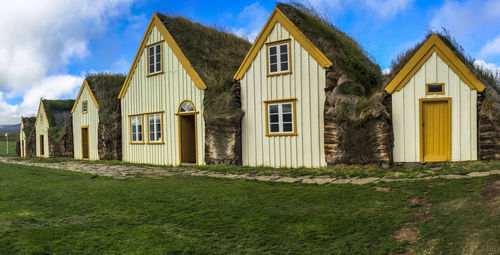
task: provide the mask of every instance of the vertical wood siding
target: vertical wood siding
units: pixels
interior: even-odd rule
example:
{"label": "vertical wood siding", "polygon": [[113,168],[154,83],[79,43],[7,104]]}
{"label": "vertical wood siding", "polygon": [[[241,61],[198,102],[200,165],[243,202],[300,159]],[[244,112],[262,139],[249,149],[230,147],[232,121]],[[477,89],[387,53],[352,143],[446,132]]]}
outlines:
{"label": "vertical wood siding", "polygon": [[[21,118],[20,132],[19,136],[20,140],[20,146],[21,146],[20,152],[20,156],[25,157],[26,157],[26,135],[24,131],[23,132],[24,126],[22,119]],[[23,146],[23,140],[25,145]],[[24,150],[23,149],[22,147],[25,147],[24,148]],[[24,154],[23,156],[23,151],[24,151]]]}
{"label": "vertical wood siding", "polygon": [[[393,127],[394,133],[394,162],[420,162],[420,139],[419,98],[434,98],[451,97],[451,156],[453,161],[477,160],[477,91],[469,88],[447,65],[435,52],[400,91],[392,94]],[[426,95],[425,90],[426,83],[445,83],[445,94],[441,95]]]}
{"label": "vertical wood siding", "polygon": [[[41,157],[40,152],[40,135],[44,135],[44,157],[50,157],[49,152],[48,131],[49,126],[48,122],[47,117],[44,113],[43,106],[43,104],[40,104],[40,105],[37,116],[38,116],[37,120],[35,132],[36,136],[36,155],[37,157]],[[43,120],[42,122],[39,116],[42,115],[43,115]]]}
{"label": "vertical wood siding", "polygon": [[[317,167],[326,166],[324,147],[324,133],[325,71],[291,35],[287,30],[277,23],[265,43],[286,39],[291,39],[291,59],[292,73],[287,75],[267,77],[266,46],[264,45],[241,81],[241,91],[242,109],[245,113],[242,123],[242,155],[243,165],[256,166],[287,167]],[[296,98],[297,136],[289,136],[267,137],[266,132],[265,100],[285,99],[289,98]]]}
{"label": "vertical wood siding", "polygon": [[[99,120],[98,109],[95,105],[88,90],[84,88],[80,97],[74,112],[73,113],[73,129],[74,159],[83,159],[82,150],[82,141],[81,130],[82,126],[88,126],[89,138],[89,160],[99,160],[98,145],[98,130]],[[82,113],[82,102],[87,100],[87,113],[85,114]]]}
{"label": "vertical wood siding", "polygon": [[[125,96],[121,101],[122,119],[122,128],[123,160],[128,162],[164,165],[180,165],[180,160],[179,136],[177,111],[182,101],[191,99],[198,112],[196,116],[197,126],[197,158],[198,164],[204,164],[205,146],[205,126],[203,116],[203,91],[197,88],[167,43],[163,41],[163,67],[164,73],[156,76],[146,77],[147,71],[147,48],[143,51]],[[158,111],[164,111],[163,115],[164,119],[163,124],[164,144],[147,144],[148,130],[145,117],[143,131],[145,144],[129,144],[130,138],[129,115]],[[162,35],[154,28],[148,40],[148,45],[163,40]]]}

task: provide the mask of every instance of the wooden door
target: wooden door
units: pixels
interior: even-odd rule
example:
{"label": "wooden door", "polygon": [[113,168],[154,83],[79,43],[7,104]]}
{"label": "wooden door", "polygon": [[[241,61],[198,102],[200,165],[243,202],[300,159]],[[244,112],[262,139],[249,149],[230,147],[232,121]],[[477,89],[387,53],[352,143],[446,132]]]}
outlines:
{"label": "wooden door", "polygon": [[422,99],[420,102],[420,114],[421,147],[421,161],[426,162],[430,162],[447,161],[451,160],[451,103],[449,98],[439,98],[435,99]]}
{"label": "wooden door", "polygon": [[88,127],[82,127],[81,131],[82,143],[82,155],[83,159],[89,159],[89,138]]}
{"label": "wooden door", "polygon": [[24,140],[22,140],[21,147],[21,157],[25,157],[25,153]]}
{"label": "wooden door", "polygon": [[45,148],[44,145],[44,135],[40,135],[40,156],[44,156],[45,155],[44,148]]}
{"label": "wooden door", "polygon": [[196,140],[195,119],[195,115],[181,115],[180,118],[180,132],[181,132],[180,136],[181,142],[180,141],[181,147],[181,163],[196,163]]}

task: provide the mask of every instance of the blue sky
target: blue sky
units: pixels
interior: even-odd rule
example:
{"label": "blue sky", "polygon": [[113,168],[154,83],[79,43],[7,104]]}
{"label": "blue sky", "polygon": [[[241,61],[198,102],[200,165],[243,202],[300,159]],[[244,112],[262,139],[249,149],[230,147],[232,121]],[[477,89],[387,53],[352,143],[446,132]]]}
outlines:
{"label": "blue sky", "polygon": [[[142,0],[26,0],[15,2],[0,10],[0,32],[3,36],[0,40],[0,124],[18,123],[20,115],[35,115],[40,97],[51,99],[74,98],[86,73],[103,71],[127,73],[152,13],[156,11],[172,15],[181,15],[206,25],[216,26],[224,30],[229,31],[252,41],[260,31],[275,5],[276,1],[225,1],[191,0],[180,1]],[[310,4],[317,8],[338,28],[355,38],[382,69],[390,68],[391,61],[399,53],[412,46],[422,39],[427,29],[445,27],[464,48],[467,54],[478,60],[478,64],[493,70],[500,70],[500,0],[474,0],[421,1],[407,0],[309,0]]]}

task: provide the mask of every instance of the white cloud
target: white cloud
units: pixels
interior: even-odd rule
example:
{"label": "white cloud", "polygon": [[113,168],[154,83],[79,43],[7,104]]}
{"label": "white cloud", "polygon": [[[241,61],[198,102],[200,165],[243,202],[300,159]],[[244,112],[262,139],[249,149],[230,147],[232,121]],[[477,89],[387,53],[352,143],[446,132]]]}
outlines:
{"label": "white cloud", "polygon": [[465,1],[446,1],[444,5],[435,11],[435,16],[431,22],[431,26],[438,29],[444,27],[447,29],[460,41],[470,38],[475,38],[472,40],[476,40],[480,37],[488,36],[492,33],[499,33],[500,23],[500,1],[496,0],[488,0],[484,1],[480,0],[467,0]]}
{"label": "white cloud", "polygon": [[493,74],[498,76],[496,77],[500,77],[500,66],[498,66],[493,63],[489,63],[483,60],[475,60],[473,64],[483,69],[491,72]]}
{"label": "white cloud", "polygon": [[493,40],[487,42],[485,46],[480,50],[479,55],[479,56],[484,57],[495,56],[500,55],[500,36],[499,36]]}
{"label": "white cloud", "polygon": [[[2,96],[0,100],[0,124],[14,120],[18,121],[18,115],[36,111],[40,97],[54,99],[71,94],[76,86],[81,86],[81,77],[65,75],[67,66],[73,61],[83,59],[91,54],[88,46],[92,37],[105,32],[111,21],[119,15],[131,16],[129,12],[133,0],[25,0],[21,1],[12,1],[0,7],[0,30],[3,34],[0,38],[0,92]],[[22,97],[24,101],[17,105],[8,105],[7,100]],[[114,68],[123,69],[122,63],[117,62]]]}
{"label": "white cloud", "polygon": [[391,70],[391,68],[386,68],[382,70],[382,73],[385,75],[389,74]]}
{"label": "white cloud", "polygon": [[258,2],[252,4],[244,7],[242,11],[238,14],[235,20],[239,27],[233,27],[232,32],[236,35],[240,37],[245,38],[252,42],[254,41],[262,29],[270,14],[270,12]]}

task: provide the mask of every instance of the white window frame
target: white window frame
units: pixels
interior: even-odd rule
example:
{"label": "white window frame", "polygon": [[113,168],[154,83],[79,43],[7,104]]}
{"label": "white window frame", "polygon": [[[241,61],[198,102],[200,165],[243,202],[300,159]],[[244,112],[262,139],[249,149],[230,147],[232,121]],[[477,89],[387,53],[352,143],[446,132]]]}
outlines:
{"label": "white window frame", "polygon": [[[148,76],[159,74],[163,72],[163,55],[162,57],[163,51],[163,42],[159,42],[148,46],[147,48],[146,46],[147,52],[147,70]],[[153,49],[153,56],[151,56],[151,49]],[[153,65],[153,72],[151,72],[151,68]],[[158,63],[160,67],[158,70]],[[153,57],[152,59],[150,58]],[[153,62],[150,61],[152,60]]]}
{"label": "white window frame", "polygon": [[[277,100],[265,101],[266,107],[266,136],[293,136],[297,135],[296,129],[297,131],[296,122],[297,122],[296,115],[296,99],[285,99],[281,100]],[[284,114],[291,114],[292,118],[291,122],[285,122],[283,118]],[[291,112],[283,113],[283,105],[291,105]],[[291,124],[292,127],[292,131],[284,131],[284,124]],[[271,113],[271,106],[278,106],[278,114]],[[273,132],[271,128],[273,124],[279,124],[279,130]],[[272,122],[270,118],[274,115],[278,115],[278,122]]]}
{"label": "white window frame", "polygon": [[[130,143],[133,144],[143,144],[144,142],[144,126],[143,115],[131,115],[129,116],[130,122]],[[141,134],[141,138],[139,141],[139,134]],[[140,121],[140,125],[137,122],[139,119]],[[139,133],[138,127],[140,126],[140,132]],[[134,130],[134,126],[135,128],[135,133]]]}
{"label": "white window frame", "polygon": [[[276,75],[288,74],[291,73],[291,56],[290,52],[291,40],[287,39],[287,40],[278,41],[276,42],[272,42],[267,44],[267,75],[271,76]],[[286,45],[287,49],[286,56],[287,56],[287,60],[285,61],[281,61],[281,55],[285,53],[281,53],[281,46],[284,46],[282,45]],[[271,58],[272,56],[276,56],[276,60],[277,70],[273,72],[271,70],[271,65],[274,63],[271,63]],[[276,55],[271,55],[271,50],[272,48],[276,48]],[[287,64],[287,69],[285,70],[282,69],[282,64],[286,62]]]}
{"label": "white window frame", "polygon": [[[160,144],[164,142],[163,127],[163,112],[154,112],[152,113],[148,113],[147,115],[148,129],[148,143]],[[151,128],[151,120],[153,120],[153,131]],[[157,129],[158,125],[156,124],[160,124],[160,129]]]}

